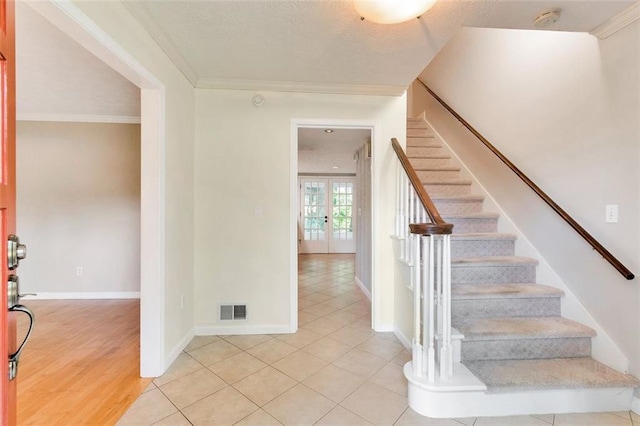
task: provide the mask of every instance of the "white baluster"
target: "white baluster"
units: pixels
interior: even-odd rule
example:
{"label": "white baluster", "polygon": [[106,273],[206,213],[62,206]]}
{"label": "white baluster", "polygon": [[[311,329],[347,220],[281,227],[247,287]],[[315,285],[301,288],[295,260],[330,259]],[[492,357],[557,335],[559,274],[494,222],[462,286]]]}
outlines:
{"label": "white baluster", "polygon": [[423,332],[424,336],[423,344],[427,346],[425,355],[426,372],[428,380],[432,382],[435,381],[435,349],[434,345],[435,337],[435,305],[434,282],[435,265],[434,262],[434,240],[432,236],[423,237],[424,248],[423,251],[423,262],[424,266],[423,271],[424,315],[423,324],[424,328]]}
{"label": "white baluster", "polygon": [[412,259],[409,256],[410,245],[409,232],[408,233],[409,227],[409,192],[410,188],[408,179],[405,173],[404,178],[403,187],[404,199],[403,208],[404,206],[403,234],[405,238],[404,245],[405,247],[403,259],[408,262]]}
{"label": "white baluster", "polygon": [[442,337],[440,359],[440,376],[441,380],[447,380],[453,373],[452,345],[451,338],[451,268],[450,245],[450,235],[442,235],[442,261],[441,265],[442,277]]}
{"label": "white baluster", "polygon": [[413,270],[414,282],[414,331],[412,361],[412,363],[415,375],[420,377],[424,375],[423,355],[423,345],[421,342],[421,297],[422,287],[420,277],[420,251],[421,237],[417,234],[412,234],[411,238],[414,245],[414,266]]}

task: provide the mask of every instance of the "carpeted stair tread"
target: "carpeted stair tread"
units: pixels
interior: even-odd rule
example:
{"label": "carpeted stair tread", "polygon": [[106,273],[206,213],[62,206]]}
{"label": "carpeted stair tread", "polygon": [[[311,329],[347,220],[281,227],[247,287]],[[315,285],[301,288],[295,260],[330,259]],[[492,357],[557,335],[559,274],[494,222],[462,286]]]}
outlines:
{"label": "carpeted stair tread", "polygon": [[438,180],[436,179],[432,180],[430,179],[426,181],[422,181],[423,186],[424,185],[471,185],[471,180],[461,179],[456,179]]}
{"label": "carpeted stair tread", "polygon": [[[407,142],[406,147],[428,148],[426,147],[442,148],[442,144],[435,142],[433,135],[426,135],[424,136],[407,136]],[[407,157],[411,158],[410,156]]]}
{"label": "carpeted stair tread", "polygon": [[[444,202],[450,201],[467,202],[474,202],[483,201],[485,197],[481,195],[436,195],[429,197],[435,202],[441,201]],[[429,169],[432,170],[437,170],[435,169]]]}
{"label": "carpeted stair tread", "polygon": [[413,155],[407,154],[407,156],[410,160],[413,159],[451,159],[451,156],[446,154],[411,154]]}
{"label": "carpeted stair tread", "polygon": [[487,284],[483,285],[459,284],[452,286],[452,298],[455,300],[478,299],[496,299],[500,298],[507,299],[532,298],[549,298],[560,297],[564,295],[563,291],[554,287],[532,283],[517,283],[513,284]]}
{"label": "carpeted stair tread", "polygon": [[[462,233],[460,234],[452,234],[451,237],[452,240],[514,240],[514,242],[517,238],[516,234],[501,233]],[[452,198],[464,197],[462,196],[452,196]],[[438,198],[440,197],[432,197],[432,201]]]}
{"label": "carpeted stair tread", "polygon": [[499,266],[521,266],[538,265],[539,262],[535,259],[527,257],[517,256],[488,256],[486,257],[476,257],[454,258],[451,261],[452,267],[476,267]]}
{"label": "carpeted stair tread", "polygon": [[407,121],[407,128],[415,129],[416,128],[425,129],[429,128],[428,123],[422,118],[408,118]]}
{"label": "carpeted stair tread", "polygon": [[500,216],[498,213],[488,212],[482,212],[480,213],[470,213],[450,214],[443,216],[443,219],[496,219]]}
{"label": "carpeted stair tread", "polygon": [[459,172],[460,168],[459,167],[449,166],[429,166],[423,167],[417,166],[419,167],[414,167],[414,170],[419,171],[455,171]]}
{"label": "carpeted stair tread", "polygon": [[464,341],[493,340],[526,339],[566,338],[583,337],[592,337],[596,335],[595,331],[589,327],[562,317],[512,317],[510,318],[488,318],[472,319],[468,321],[462,321],[454,325],[464,336]]}
{"label": "carpeted stair tread", "polygon": [[555,359],[505,360],[473,361],[464,362],[466,367],[487,386],[489,392],[505,392],[511,391],[598,388],[632,388],[640,386],[640,381],[634,377],[614,370],[590,358],[559,358]]}

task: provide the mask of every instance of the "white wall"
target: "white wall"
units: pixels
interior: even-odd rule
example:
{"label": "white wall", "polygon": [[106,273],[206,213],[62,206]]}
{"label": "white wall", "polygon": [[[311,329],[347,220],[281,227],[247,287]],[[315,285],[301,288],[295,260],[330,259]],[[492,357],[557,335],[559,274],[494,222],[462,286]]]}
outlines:
{"label": "white wall", "polygon": [[[193,311],[194,303],[193,284],[194,232],[193,224],[194,206],[193,184],[194,168],[194,88],[122,3],[116,0],[105,2],[94,2],[78,1],[73,3],[85,14],[98,25],[164,86],[161,95],[165,109],[161,113],[165,118],[164,125],[157,130],[164,145],[158,150],[165,175],[164,180],[158,183],[160,197],[164,199],[164,222],[157,231],[165,240],[163,262],[164,286],[149,297],[160,297],[164,302],[164,312],[160,314],[165,328],[158,332],[163,343],[162,363],[165,370],[188,341],[193,328]],[[142,112],[143,156],[145,151],[145,125],[152,127],[159,123],[145,123],[145,90],[143,90]],[[141,171],[144,177],[147,165],[143,162]],[[184,306],[180,303],[184,297]]]}
{"label": "white wall", "polygon": [[[387,326],[393,322],[392,252],[389,235],[392,230],[394,191],[390,137],[404,138],[406,103],[405,97],[386,97],[264,92],[265,104],[262,108],[253,107],[251,101],[254,91],[196,90],[196,200],[195,231],[196,325],[198,333],[279,332],[289,330],[291,289],[290,270],[291,266],[290,179],[296,177],[296,171],[290,170],[292,118],[369,120],[377,126],[373,147],[374,233],[374,275],[381,288],[376,316],[378,325]],[[249,320],[231,324],[219,322],[217,310],[220,303],[247,303]],[[254,217],[256,207],[262,207],[263,217]]]}
{"label": "white wall", "polygon": [[[504,153],[597,239],[635,273],[640,273],[639,226],[639,155],[639,39],[640,23],[636,22],[603,41],[586,34],[477,29],[465,28],[447,45],[422,74],[423,80],[473,126]],[[526,187],[513,192],[513,188],[494,178],[500,174],[497,169],[488,170],[478,163],[476,173],[485,177],[482,182],[590,313],[612,338],[632,363],[631,372],[640,374],[639,316],[640,294],[637,280],[628,282],[544,206],[531,201],[521,202],[529,196]],[[604,204],[619,204],[620,222],[612,225],[604,222]],[[470,165],[474,162],[473,146],[458,146],[458,155]],[[423,98],[414,87],[411,111],[420,114]]]}
{"label": "white wall", "polygon": [[[55,293],[139,292],[140,286],[140,125],[42,122],[17,122],[17,210],[18,234],[28,246],[28,257],[20,266],[21,292]],[[82,276],[77,276],[77,267],[83,267]]]}

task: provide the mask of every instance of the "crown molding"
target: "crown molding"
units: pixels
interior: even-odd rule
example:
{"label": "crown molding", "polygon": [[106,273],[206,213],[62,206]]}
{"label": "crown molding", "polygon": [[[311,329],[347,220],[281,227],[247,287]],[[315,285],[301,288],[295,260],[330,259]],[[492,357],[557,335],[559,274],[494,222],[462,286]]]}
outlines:
{"label": "crown molding", "polygon": [[590,31],[590,33],[600,39],[605,39],[610,36],[636,21],[636,20],[640,19],[640,2],[636,2],[626,9]]}
{"label": "crown molding", "polygon": [[101,115],[71,114],[30,114],[18,113],[16,117],[17,121],[31,121],[54,122],[66,122],[89,123],[105,123],[128,124],[140,124],[141,120],[139,116],[123,116]]}
{"label": "crown molding", "polygon": [[387,96],[398,96],[404,93],[407,87],[401,86],[356,85],[348,84],[326,84],[276,81],[242,80],[232,79],[199,79],[195,88],[208,89],[218,89],[237,90],[260,91],[293,92],[358,95]]}
{"label": "crown molding", "polygon": [[187,60],[184,57],[178,48],[174,44],[169,37],[154,20],[143,1],[126,1],[122,2],[132,15],[142,26],[156,43],[165,53],[168,57],[194,87],[195,87],[198,80],[198,76]]}

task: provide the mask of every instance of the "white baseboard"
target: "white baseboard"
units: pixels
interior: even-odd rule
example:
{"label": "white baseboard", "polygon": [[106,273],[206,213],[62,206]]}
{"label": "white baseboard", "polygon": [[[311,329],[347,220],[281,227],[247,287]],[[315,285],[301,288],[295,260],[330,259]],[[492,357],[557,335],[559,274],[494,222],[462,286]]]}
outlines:
{"label": "white baseboard", "polygon": [[372,296],[371,293],[366,287],[359,279],[358,277],[355,277],[355,282],[361,290],[369,300],[370,301],[372,300]]}
{"label": "white baseboard", "polygon": [[34,296],[26,296],[21,300],[47,300],[70,299],[140,299],[140,292],[39,292]]}
{"label": "white baseboard", "polygon": [[636,394],[632,399],[630,409],[636,414],[640,415],[640,395]]}
{"label": "white baseboard", "polygon": [[191,341],[195,335],[194,329],[191,329],[181,340],[174,348],[169,354],[165,360],[164,369],[164,373],[170,367],[184,349]]}
{"label": "white baseboard", "polygon": [[381,324],[379,324],[375,326],[374,331],[379,332],[394,332],[394,328],[393,324],[385,323]]}
{"label": "white baseboard", "polygon": [[398,327],[394,327],[393,331],[396,336],[400,341],[406,349],[411,350],[412,346],[411,344],[411,340],[406,337],[401,331]]}
{"label": "white baseboard", "polygon": [[254,325],[231,325],[227,326],[213,325],[200,325],[195,328],[195,335],[198,336],[223,335],[239,335],[262,334],[291,334],[291,329],[289,325],[258,326]]}

